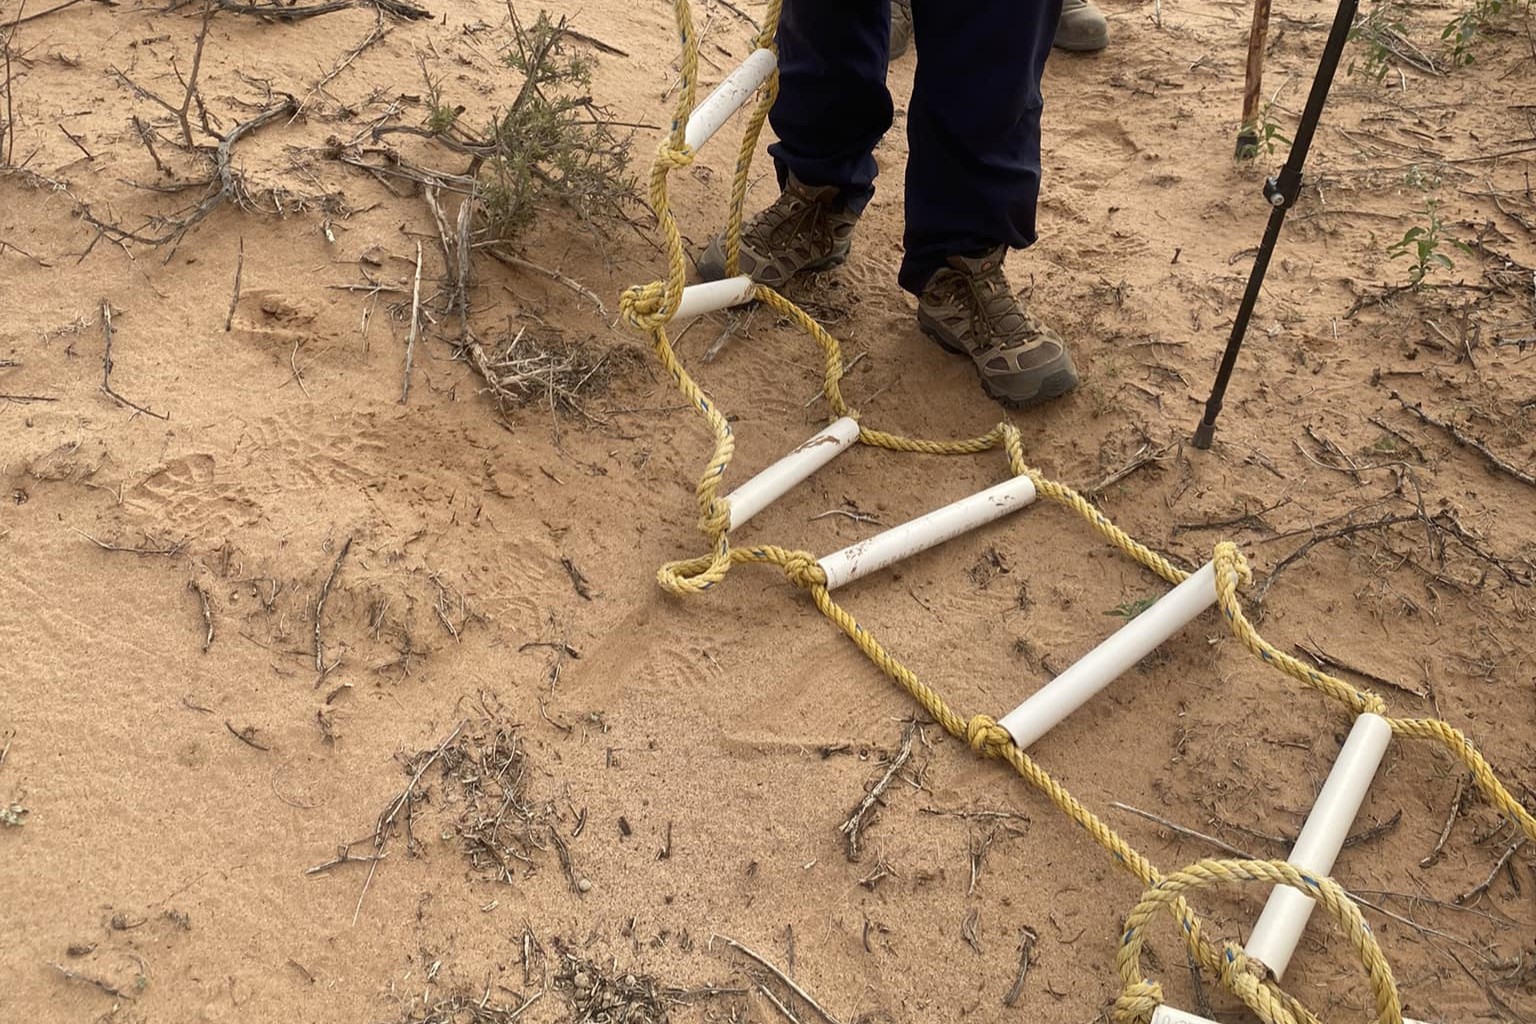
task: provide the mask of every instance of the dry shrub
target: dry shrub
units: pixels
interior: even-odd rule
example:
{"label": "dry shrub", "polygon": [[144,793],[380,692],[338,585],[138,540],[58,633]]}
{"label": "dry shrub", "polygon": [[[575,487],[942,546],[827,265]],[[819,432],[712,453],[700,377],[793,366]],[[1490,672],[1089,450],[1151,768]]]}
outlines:
{"label": "dry shrub", "polygon": [[502,411],[538,402],[566,411],[580,411],[582,399],[600,392],[615,378],[636,368],[644,359],[632,345],[600,347],[589,342],[568,340],[558,331],[545,327],[537,331],[521,328],[514,333],[509,331],[487,344],[475,343],[469,353]]}

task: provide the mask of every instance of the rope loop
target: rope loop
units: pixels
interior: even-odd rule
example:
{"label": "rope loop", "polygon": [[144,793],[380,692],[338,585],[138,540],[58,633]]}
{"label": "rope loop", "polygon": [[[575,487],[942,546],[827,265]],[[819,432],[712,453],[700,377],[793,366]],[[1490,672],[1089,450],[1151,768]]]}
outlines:
{"label": "rope loop", "polygon": [[[1305,873],[1285,861],[1237,860],[1204,860],[1166,877],[1147,889],[1126,920],[1118,960],[1123,986],[1121,998],[1116,1003],[1116,1019],[1122,1024],[1143,1024],[1151,1016],[1145,1004],[1154,991],[1141,970],[1141,955],[1150,920],[1161,908],[1173,909],[1188,890],[1235,882],[1258,882],[1291,886],[1313,899],[1341,925],[1364,966],[1377,1011],[1376,1024],[1402,1024],[1401,1006],[1393,975],[1360,911],[1339,886],[1329,877]],[[1266,967],[1246,955],[1238,946],[1227,944],[1216,967],[1221,983],[1267,1024],[1318,1024],[1316,1017],[1293,998],[1283,993],[1268,978]],[[1190,930],[1189,920],[1185,920],[1186,935]]]}

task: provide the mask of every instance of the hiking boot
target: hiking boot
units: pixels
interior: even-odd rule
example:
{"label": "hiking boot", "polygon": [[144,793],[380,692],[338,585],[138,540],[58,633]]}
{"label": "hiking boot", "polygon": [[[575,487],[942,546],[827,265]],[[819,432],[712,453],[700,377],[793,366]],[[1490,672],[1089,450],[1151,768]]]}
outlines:
{"label": "hiking boot", "polygon": [[891,21],[889,45],[889,59],[894,60],[903,55],[910,45],[913,33],[910,0],[893,0],[891,7]]}
{"label": "hiking boot", "polygon": [[1101,10],[1090,0],[1064,0],[1054,40],[1054,46],[1069,51],[1088,52],[1102,50],[1108,45],[1109,39],[1107,19]]}
{"label": "hiking boot", "polygon": [[[830,268],[844,262],[850,249],[851,236],[859,216],[841,208],[837,186],[807,186],[790,173],[786,187],[777,200],[744,224],[739,251],[739,269],[759,283],[778,290],[796,274]],[[715,236],[697,265],[703,280],[718,280],[726,276],[724,235]]]}
{"label": "hiking boot", "polygon": [[970,356],[976,366],[983,389],[997,401],[1021,409],[1053,398],[1073,389],[1079,381],[1069,349],[1059,335],[1035,319],[1015,297],[1002,271],[1005,246],[977,257],[951,256],[946,265],[934,274],[919,296],[918,318],[921,329],[948,351]]}

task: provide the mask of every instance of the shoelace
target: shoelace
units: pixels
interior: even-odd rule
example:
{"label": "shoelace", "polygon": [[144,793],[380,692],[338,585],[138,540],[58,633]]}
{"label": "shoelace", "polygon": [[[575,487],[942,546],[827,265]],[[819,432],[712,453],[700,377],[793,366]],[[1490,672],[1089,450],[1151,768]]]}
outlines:
{"label": "shoelace", "polygon": [[[962,274],[970,291],[976,310],[989,338],[996,339],[1002,334],[998,321],[990,305],[990,299],[1000,294],[1011,296],[999,262],[990,269],[975,275]],[[1021,322],[1019,330],[1011,334],[1009,341],[1026,340],[1041,333],[1039,323],[1028,310],[1018,304],[1016,300],[1011,303]],[[983,281],[987,285],[983,291]]]}
{"label": "shoelace", "polygon": [[[996,339],[1001,333],[998,321],[991,307],[991,298],[1006,289],[1006,283],[1002,277],[1000,264],[990,269],[977,274],[961,274],[965,281],[970,292],[976,314],[985,329],[986,336],[991,339]],[[1029,326],[1029,316],[1023,316],[1026,330]]]}
{"label": "shoelace", "polygon": [[782,206],[775,204],[764,211],[766,215],[754,226],[751,234],[771,246],[782,240],[787,228],[790,238],[799,233],[802,224],[808,216],[811,220],[811,234],[815,234],[817,226],[816,221],[821,211],[821,204],[808,201],[798,196],[785,194]]}

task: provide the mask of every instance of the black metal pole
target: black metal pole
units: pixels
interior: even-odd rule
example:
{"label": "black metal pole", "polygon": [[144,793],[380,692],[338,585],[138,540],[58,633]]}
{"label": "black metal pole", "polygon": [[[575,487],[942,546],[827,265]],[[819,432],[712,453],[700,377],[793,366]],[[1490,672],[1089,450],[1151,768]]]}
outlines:
{"label": "black metal pole", "polygon": [[1273,208],[1209,398],[1192,442],[1197,449],[1208,449],[1211,445],[1224,397],[1288,209],[1295,203],[1301,191],[1303,167],[1357,12],[1359,0],[1341,0],[1313,84],[1286,161],[1278,175],[1265,181],[1264,195]]}

